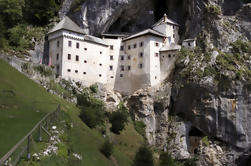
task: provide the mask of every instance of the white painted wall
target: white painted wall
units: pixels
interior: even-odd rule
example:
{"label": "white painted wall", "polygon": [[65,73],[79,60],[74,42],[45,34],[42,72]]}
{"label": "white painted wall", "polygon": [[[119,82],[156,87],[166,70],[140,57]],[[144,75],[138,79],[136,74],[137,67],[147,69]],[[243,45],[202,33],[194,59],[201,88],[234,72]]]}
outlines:
{"label": "white painted wall", "polygon": [[184,41],[182,42],[182,46],[186,48],[195,48],[196,46],[196,41],[194,40],[190,40],[192,41]]}
{"label": "white painted wall", "polygon": [[164,24],[161,24],[157,26],[153,27],[153,29],[157,31],[166,35],[168,39],[169,38],[171,39],[169,40],[167,39],[168,44],[175,43],[176,41],[174,37],[176,37],[177,34],[175,33],[177,33],[175,29],[176,27],[172,25],[166,23],[162,23]]}

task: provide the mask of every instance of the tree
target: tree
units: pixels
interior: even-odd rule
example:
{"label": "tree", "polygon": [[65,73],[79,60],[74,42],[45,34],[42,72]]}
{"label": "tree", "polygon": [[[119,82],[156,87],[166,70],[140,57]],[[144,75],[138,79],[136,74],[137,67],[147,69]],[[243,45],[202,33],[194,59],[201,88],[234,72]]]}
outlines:
{"label": "tree", "polygon": [[124,130],[125,124],[128,120],[127,119],[128,117],[126,112],[118,111],[114,112],[109,115],[109,120],[112,125],[113,126],[109,129],[113,132],[117,134],[119,134],[121,130],[122,132],[123,128]]}
{"label": "tree", "polygon": [[148,147],[144,146],[142,146],[142,148],[141,146],[136,154],[134,161],[133,166],[154,166],[153,156],[151,151]]}
{"label": "tree", "polygon": [[100,150],[102,154],[104,154],[108,159],[111,155],[113,150],[113,144],[108,140],[106,140],[102,146]]}
{"label": "tree", "polygon": [[99,109],[95,109],[91,107],[83,107],[81,112],[80,117],[83,121],[88,127],[93,128],[97,126],[98,125],[99,125],[103,124],[104,120],[104,111]]}

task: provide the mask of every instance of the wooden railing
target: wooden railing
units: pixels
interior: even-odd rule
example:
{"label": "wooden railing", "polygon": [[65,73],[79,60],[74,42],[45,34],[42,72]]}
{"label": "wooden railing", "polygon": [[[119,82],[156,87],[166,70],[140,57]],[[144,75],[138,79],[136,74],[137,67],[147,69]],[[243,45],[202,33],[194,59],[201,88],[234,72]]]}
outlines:
{"label": "wooden railing", "polygon": [[[49,137],[51,136],[49,132],[48,133],[48,128],[50,125],[50,124],[59,120],[60,110],[60,106],[59,104],[56,110],[45,115],[33,128],[29,133],[18,142],[15,146],[11,148],[11,150],[4,155],[0,160],[0,166],[6,165],[9,165],[16,166],[20,159],[24,154],[26,150],[26,158],[29,160],[31,157],[31,143],[33,135],[33,134],[37,129],[39,134],[38,139],[40,141],[42,141],[42,131],[46,133]],[[10,158],[17,149],[21,147],[24,143],[25,145],[25,147],[15,156],[14,161],[12,157],[10,161]],[[24,142],[27,140],[27,143]]]}

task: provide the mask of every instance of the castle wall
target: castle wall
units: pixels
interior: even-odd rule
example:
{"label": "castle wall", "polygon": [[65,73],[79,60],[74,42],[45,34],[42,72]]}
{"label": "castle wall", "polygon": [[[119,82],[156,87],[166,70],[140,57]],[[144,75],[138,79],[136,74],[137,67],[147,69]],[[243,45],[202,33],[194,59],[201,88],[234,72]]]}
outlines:
{"label": "castle wall", "polygon": [[178,33],[175,31],[175,27],[177,27],[166,23],[162,23],[164,24],[161,24],[157,26],[153,27],[153,29],[157,31],[166,35],[167,37],[167,42],[168,44],[175,43],[176,41],[175,37],[179,35],[175,33]]}

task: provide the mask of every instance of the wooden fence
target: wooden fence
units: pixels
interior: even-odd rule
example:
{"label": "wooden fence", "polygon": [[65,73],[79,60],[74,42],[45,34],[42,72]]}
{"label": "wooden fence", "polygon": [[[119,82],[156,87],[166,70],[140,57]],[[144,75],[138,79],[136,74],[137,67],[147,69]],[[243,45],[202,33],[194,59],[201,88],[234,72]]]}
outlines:
{"label": "wooden fence", "polygon": [[[42,132],[43,132],[50,137],[51,135],[48,130],[49,126],[54,122],[56,122],[59,120],[60,110],[60,106],[59,104],[56,110],[45,115],[33,128],[28,134],[24,137],[8,152],[0,159],[0,166],[9,165],[15,166],[18,163],[22,156],[24,156],[24,155],[26,151],[26,157],[28,161],[31,157],[31,144],[34,132],[37,130],[38,130],[38,141],[42,141]],[[11,158],[11,157],[20,147],[21,149],[20,152],[18,152],[14,158]],[[21,148],[21,146],[21,145],[25,144],[25,146]]]}

